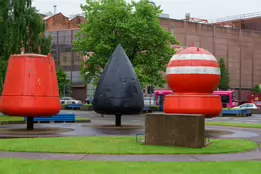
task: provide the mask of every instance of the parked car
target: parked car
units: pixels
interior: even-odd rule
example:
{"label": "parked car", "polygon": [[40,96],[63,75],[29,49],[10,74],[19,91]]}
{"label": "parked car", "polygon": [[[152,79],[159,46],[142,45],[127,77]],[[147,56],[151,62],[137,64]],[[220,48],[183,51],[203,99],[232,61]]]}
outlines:
{"label": "parked car", "polygon": [[261,108],[261,101],[254,101],[254,104],[260,108]]}
{"label": "parked car", "polygon": [[85,100],[85,104],[92,104],[93,100],[92,98],[86,98]]}
{"label": "parked car", "polygon": [[60,101],[61,104],[81,104],[83,103],[79,100],[77,100],[72,97],[62,97]]}
{"label": "parked car", "polygon": [[144,97],[144,107],[153,106],[155,105],[155,100],[151,97]]}
{"label": "parked car", "polygon": [[253,103],[245,103],[241,105],[233,108],[234,109],[259,109],[261,108],[257,106]]}

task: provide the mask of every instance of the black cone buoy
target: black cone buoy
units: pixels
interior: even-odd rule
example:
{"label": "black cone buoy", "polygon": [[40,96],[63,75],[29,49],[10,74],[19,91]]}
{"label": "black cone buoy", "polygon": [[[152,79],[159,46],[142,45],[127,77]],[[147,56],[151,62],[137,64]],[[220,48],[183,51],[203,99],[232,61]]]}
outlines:
{"label": "black cone buoy", "polygon": [[[142,89],[137,76],[134,69],[125,52],[121,45],[118,45],[105,68],[102,75],[95,92],[93,104],[94,111],[101,114],[115,115],[118,119],[119,115],[124,115],[139,114],[143,110],[144,104]],[[121,123],[117,123],[118,127]]]}

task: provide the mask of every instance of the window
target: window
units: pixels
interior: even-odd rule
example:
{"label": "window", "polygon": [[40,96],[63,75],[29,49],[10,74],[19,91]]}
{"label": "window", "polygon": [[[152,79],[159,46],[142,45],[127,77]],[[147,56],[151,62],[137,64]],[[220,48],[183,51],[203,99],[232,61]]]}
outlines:
{"label": "window", "polygon": [[82,58],[80,52],[74,52],[74,65],[81,65],[82,61]]}
{"label": "window", "polygon": [[228,96],[221,96],[222,103],[230,103],[230,97]]}
{"label": "window", "polygon": [[51,33],[47,33],[49,34],[45,36],[51,36],[52,40],[52,44],[57,44],[57,32],[49,32]]}
{"label": "window", "polygon": [[84,83],[83,79],[80,73],[80,71],[73,71],[72,74],[72,83],[75,84],[80,84]]}
{"label": "window", "polygon": [[71,63],[72,59],[71,52],[60,52],[60,65],[62,66],[71,65],[72,61]]}
{"label": "window", "polygon": [[60,31],[58,32],[59,44],[63,44],[70,45],[72,44],[72,31],[70,30],[68,31]]}
{"label": "window", "polygon": [[236,100],[236,93],[234,91],[232,94],[232,100]]}
{"label": "window", "polygon": [[176,26],[172,25],[172,28],[171,31],[173,37],[175,33],[175,27]]}
{"label": "window", "polygon": [[247,104],[243,104],[239,107],[242,108],[248,107],[248,105]]}
{"label": "window", "polygon": [[253,107],[253,104],[248,104],[247,107]]}
{"label": "window", "polygon": [[163,105],[164,104],[165,96],[166,95],[160,95],[159,98],[159,105]]}

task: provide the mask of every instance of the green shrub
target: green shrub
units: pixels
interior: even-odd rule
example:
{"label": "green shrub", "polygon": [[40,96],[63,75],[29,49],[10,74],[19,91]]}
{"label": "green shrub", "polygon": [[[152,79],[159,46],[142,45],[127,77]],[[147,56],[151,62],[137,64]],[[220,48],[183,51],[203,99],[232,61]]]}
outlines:
{"label": "green shrub", "polygon": [[84,104],[84,106],[88,107],[92,107],[92,104]]}
{"label": "green shrub", "polygon": [[159,109],[159,106],[150,106],[150,109]]}

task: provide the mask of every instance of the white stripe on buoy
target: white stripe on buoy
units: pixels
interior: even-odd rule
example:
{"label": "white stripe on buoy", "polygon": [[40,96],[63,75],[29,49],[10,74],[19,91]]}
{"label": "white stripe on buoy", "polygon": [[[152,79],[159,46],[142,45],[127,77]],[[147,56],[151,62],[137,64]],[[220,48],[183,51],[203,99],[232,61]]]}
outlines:
{"label": "white stripe on buoy", "polygon": [[220,68],[211,67],[199,66],[181,66],[179,67],[168,67],[166,71],[166,75],[171,74],[207,74],[216,75],[220,75]]}
{"label": "white stripe on buoy", "polygon": [[210,60],[215,61],[217,62],[216,58],[212,55],[202,54],[177,54],[173,55],[170,61],[175,60]]}

